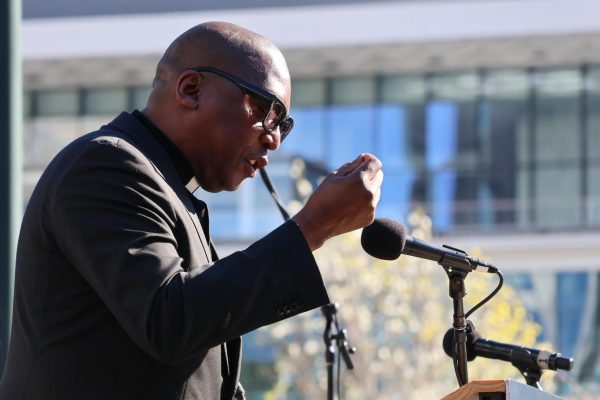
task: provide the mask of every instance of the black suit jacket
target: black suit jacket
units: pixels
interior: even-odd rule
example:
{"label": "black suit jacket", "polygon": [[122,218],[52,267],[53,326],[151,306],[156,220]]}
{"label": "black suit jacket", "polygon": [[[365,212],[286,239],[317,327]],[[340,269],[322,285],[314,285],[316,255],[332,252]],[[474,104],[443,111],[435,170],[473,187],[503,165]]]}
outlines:
{"label": "black suit jacket", "polygon": [[241,345],[240,335],[252,330],[324,304],[329,301],[315,261],[298,227],[292,222],[287,222],[245,250],[217,261],[197,216],[205,205],[189,194],[167,155],[156,140],[134,116],[124,113],[99,131],[85,135],[63,149],[46,169],[31,197],[23,220],[18,245],[13,322],[8,361],[0,387],[0,399],[232,399],[239,378]]}

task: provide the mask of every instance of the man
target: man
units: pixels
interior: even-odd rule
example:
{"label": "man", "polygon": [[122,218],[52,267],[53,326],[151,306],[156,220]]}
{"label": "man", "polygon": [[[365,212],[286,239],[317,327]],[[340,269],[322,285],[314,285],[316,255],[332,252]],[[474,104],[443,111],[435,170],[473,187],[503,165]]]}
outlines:
{"label": "man", "polygon": [[267,39],[231,23],[211,22],[194,27],[175,40],[159,62],[147,106],[142,112],[123,113],[108,125],[71,143],[51,162],[34,191],[24,217],[18,246],[13,323],[9,357],[0,389],[0,399],[221,399],[244,398],[239,382],[242,334],[330,302],[311,252],[330,237],[365,226],[373,220],[383,175],[378,159],[365,153],[328,176],[298,214],[249,248],[218,261],[209,238],[207,206],[189,193],[199,185],[207,191],[233,190],[268,162],[267,152],[276,150],[294,123],[286,112],[290,107],[290,76],[282,53]]}

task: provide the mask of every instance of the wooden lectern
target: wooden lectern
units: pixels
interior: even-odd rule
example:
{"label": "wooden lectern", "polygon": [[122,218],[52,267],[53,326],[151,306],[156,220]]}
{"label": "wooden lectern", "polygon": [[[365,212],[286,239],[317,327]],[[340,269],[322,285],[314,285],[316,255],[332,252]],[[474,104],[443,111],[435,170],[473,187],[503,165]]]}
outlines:
{"label": "wooden lectern", "polygon": [[470,382],[458,389],[442,398],[441,400],[556,400],[561,398],[516,381],[509,379],[504,380],[483,380]]}

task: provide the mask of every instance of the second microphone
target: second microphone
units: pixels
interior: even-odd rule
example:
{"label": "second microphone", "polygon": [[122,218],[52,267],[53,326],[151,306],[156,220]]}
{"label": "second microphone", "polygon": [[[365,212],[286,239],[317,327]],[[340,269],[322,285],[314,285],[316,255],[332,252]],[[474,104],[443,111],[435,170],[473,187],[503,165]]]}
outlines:
{"label": "second microphone", "polygon": [[361,244],[364,250],[373,257],[388,260],[395,260],[402,254],[435,261],[440,264],[450,265],[454,268],[462,269],[468,272],[475,271],[494,273],[499,269],[488,263],[471,257],[464,251],[447,246],[439,247],[408,235],[404,226],[397,222],[387,218],[377,218],[372,224],[364,228],[361,237]]}

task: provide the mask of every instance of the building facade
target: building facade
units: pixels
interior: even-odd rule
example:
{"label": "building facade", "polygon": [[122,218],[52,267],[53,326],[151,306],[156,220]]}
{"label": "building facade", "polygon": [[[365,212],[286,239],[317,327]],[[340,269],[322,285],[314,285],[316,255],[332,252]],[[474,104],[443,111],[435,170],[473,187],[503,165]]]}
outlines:
{"label": "building facade", "polygon": [[[297,124],[268,169],[284,200],[289,201],[310,190],[293,179],[295,160],[301,159],[315,171],[330,171],[362,152],[373,152],[384,162],[385,178],[378,215],[402,221],[414,207],[423,207],[432,218],[435,240],[465,249],[480,248],[493,263],[501,267],[544,329],[543,336],[560,351],[577,359],[573,378],[592,391],[600,380],[600,292],[597,288],[600,269],[600,19],[600,3],[591,0],[371,1],[345,0],[309,1],[194,1],[164,2],[153,0],[127,7],[118,1],[89,2],[26,0],[24,4],[23,43],[25,97],[25,200],[50,159],[67,142],[105,123],[121,111],[144,107],[157,60],[171,41],[184,30],[202,21],[223,20],[237,23],[273,39],[284,51],[293,79],[292,114]],[[200,193],[212,209],[213,236],[228,252],[262,236],[281,222],[281,217],[259,180],[245,183],[239,191],[214,195]]]}

